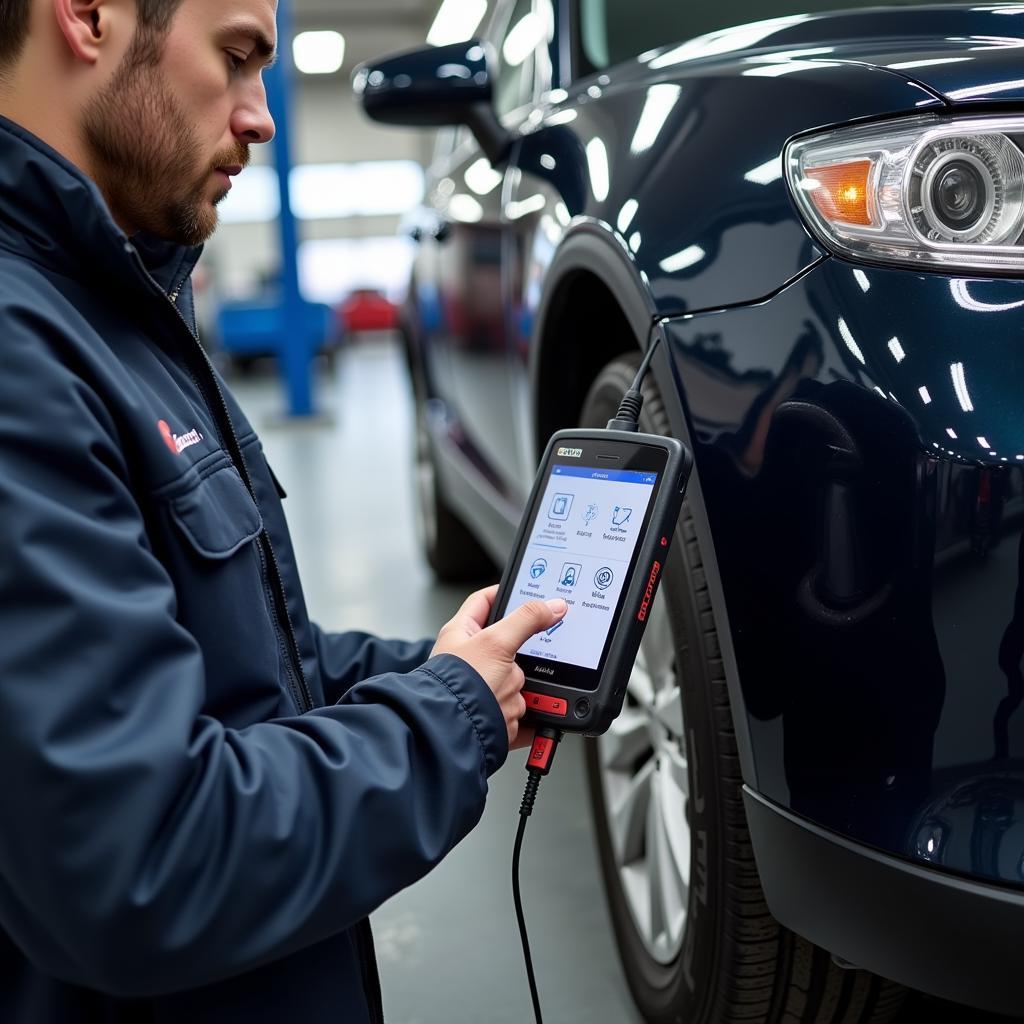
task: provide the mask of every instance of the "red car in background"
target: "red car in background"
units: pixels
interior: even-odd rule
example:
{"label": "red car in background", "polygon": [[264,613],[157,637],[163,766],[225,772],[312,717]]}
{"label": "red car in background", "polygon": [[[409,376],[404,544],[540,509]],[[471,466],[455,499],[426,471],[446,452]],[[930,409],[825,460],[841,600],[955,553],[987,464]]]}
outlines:
{"label": "red car in background", "polygon": [[396,330],[398,325],[397,307],[380,292],[374,289],[355,289],[337,308],[337,315],[341,326],[346,333],[350,335],[360,332]]}

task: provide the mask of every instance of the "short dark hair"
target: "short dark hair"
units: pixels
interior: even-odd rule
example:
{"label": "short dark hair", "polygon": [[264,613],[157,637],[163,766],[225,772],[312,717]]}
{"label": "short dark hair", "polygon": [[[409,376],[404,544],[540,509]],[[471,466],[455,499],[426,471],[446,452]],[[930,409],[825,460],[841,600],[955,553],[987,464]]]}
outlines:
{"label": "short dark hair", "polygon": [[[20,57],[28,35],[31,4],[33,0],[0,0],[0,74],[9,69]],[[139,31],[152,46],[165,35],[182,0],[136,0]]]}

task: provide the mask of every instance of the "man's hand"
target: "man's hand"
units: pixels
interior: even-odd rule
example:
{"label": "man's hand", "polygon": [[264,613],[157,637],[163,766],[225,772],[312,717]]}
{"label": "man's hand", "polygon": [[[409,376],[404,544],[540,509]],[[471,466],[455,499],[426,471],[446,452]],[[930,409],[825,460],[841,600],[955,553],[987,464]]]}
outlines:
{"label": "man's hand", "polygon": [[451,654],[462,658],[480,674],[493,692],[506,721],[510,750],[528,746],[532,741],[532,730],[519,731],[519,723],[526,710],[526,704],[521,694],[525,676],[515,661],[516,652],[531,636],[548,629],[566,615],[567,605],[562,599],[547,602],[536,600],[528,602],[503,620],[485,628],[498,588],[494,586],[470,595],[453,619],[442,628],[431,655]]}

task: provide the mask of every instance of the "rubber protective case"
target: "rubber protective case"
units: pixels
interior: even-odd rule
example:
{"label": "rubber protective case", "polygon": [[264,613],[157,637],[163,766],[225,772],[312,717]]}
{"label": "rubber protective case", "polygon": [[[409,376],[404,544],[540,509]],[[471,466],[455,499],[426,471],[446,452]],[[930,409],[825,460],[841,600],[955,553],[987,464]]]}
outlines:
{"label": "rubber protective case", "polygon": [[618,442],[655,448],[665,452],[666,464],[652,501],[647,531],[639,540],[633,572],[625,587],[620,613],[610,626],[604,662],[596,688],[583,690],[534,677],[525,667],[527,711],[523,724],[552,726],[565,731],[596,735],[603,733],[620,713],[628,682],[675,531],[692,465],[692,455],[679,439],[638,433],[603,430],[567,430],[556,433],[548,444],[492,610],[490,622],[501,620],[509,603],[521,557],[528,544],[537,509],[550,475],[556,447],[572,447],[574,441],[614,444]]}

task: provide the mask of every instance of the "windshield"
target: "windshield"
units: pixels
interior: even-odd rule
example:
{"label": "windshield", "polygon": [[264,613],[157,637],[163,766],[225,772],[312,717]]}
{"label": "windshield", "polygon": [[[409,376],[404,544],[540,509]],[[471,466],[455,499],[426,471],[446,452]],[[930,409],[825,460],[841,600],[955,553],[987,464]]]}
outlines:
{"label": "windshield", "polygon": [[[879,6],[879,0],[849,0],[717,0],[713,3],[657,0],[578,0],[579,20],[578,50],[581,76],[601,70],[656,48],[690,39],[733,26],[775,19],[839,10],[852,10]],[[885,6],[923,6],[920,0],[888,0]],[[755,39],[741,47],[756,45]]]}

